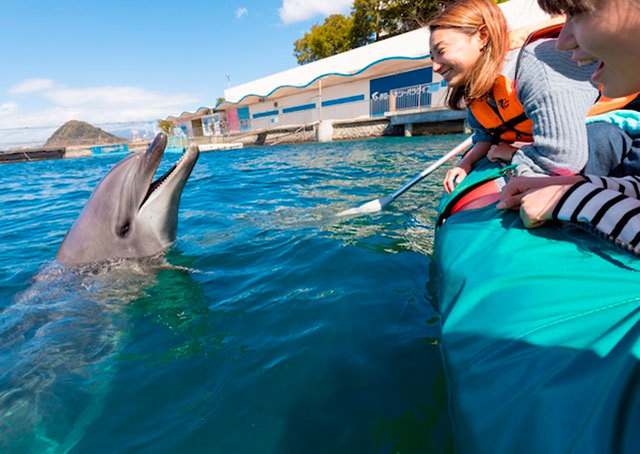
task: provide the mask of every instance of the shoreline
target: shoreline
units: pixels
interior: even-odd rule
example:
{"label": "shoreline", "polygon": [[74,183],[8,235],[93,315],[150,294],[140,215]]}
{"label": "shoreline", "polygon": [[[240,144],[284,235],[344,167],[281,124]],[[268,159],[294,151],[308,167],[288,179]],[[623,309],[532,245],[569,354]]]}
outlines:
{"label": "shoreline", "polygon": [[440,135],[467,132],[467,127],[465,122],[466,114],[451,115],[449,110],[432,110],[427,112],[408,113],[387,117],[338,120],[323,122],[323,126],[329,125],[330,133],[330,140],[319,140],[319,123],[315,122],[310,124],[285,126],[234,134],[225,136],[211,136],[193,137],[188,140],[199,145],[211,143],[220,143],[239,142],[246,146],[258,146],[282,144],[291,144],[321,141],[336,141],[364,139],[387,136],[417,136]]}
{"label": "shoreline", "polygon": [[[321,141],[334,141],[357,140],[388,136],[422,136],[452,134],[466,131],[465,121],[460,118],[439,118],[435,120],[407,122],[396,122],[393,117],[338,120],[326,122],[323,127],[328,125],[330,136]],[[265,146],[306,143],[319,141],[319,122],[310,124],[279,127],[266,130],[259,130],[223,136],[208,136],[190,137],[189,142],[202,146],[206,151],[206,145],[215,145],[211,149],[226,149],[225,144],[242,144],[242,146]],[[88,157],[94,156],[91,147],[113,145],[97,143],[96,144],[49,148],[39,147],[0,151],[0,164],[6,163]],[[131,153],[145,150],[152,141],[125,142]],[[99,155],[109,155],[108,152]]]}
{"label": "shoreline", "polygon": [[[110,144],[97,143],[89,145],[79,145],[63,147],[33,147],[21,149],[0,150],[0,164],[58,159],[73,158],[90,157],[94,155],[91,149],[92,147],[110,145]],[[152,141],[140,141],[138,142],[127,142],[128,147],[130,152],[137,152],[146,149]]]}

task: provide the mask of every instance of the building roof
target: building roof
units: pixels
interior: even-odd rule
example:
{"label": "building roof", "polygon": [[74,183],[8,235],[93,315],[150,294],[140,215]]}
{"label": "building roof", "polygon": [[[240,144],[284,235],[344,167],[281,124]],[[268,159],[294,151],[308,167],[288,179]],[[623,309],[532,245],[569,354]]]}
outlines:
{"label": "building roof", "polygon": [[[303,90],[316,90],[321,79],[324,87],[344,83],[346,78],[351,81],[402,72],[425,66],[430,63],[429,32],[425,27],[358,48],[311,63],[300,66],[225,90],[225,101],[217,105],[216,110],[252,104],[260,98],[278,98],[290,95]],[[538,6],[536,0],[512,0],[500,5],[506,17],[510,30],[531,25],[549,18]]]}
{"label": "building roof", "polygon": [[213,109],[208,107],[200,107],[193,113],[189,112],[185,112],[181,113],[178,117],[174,116],[170,116],[166,118],[166,120],[176,122],[184,121],[189,120],[195,118],[199,118],[206,115],[212,113]]}
{"label": "building roof", "polygon": [[310,63],[300,66],[225,90],[225,102],[216,108],[223,108],[228,104],[244,105],[255,103],[257,99],[270,97],[277,98],[297,92],[301,89],[317,87],[320,78],[324,87],[344,83],[346,78],[354,80],[392,73],[399,60],[404,61],[403,70],[408,67],[424,67],[429,61],[429,32],[425,29],[419,29]]}
{"label": "building roof", "polygon": [[[275,99],[304,91],[317,90],[320,82],[325,87],[363,79],[368,79],[424,67],[430,64],[429,32],[425,27],[307,64],[299,66],[225,90],[225,101],[216,105],[215,109],[223,110],[253,104],[259,99],[270,98]],[[510,30],[528,26],[544,21],[550,17],[538,7],[536,0],[512,0],[499,5],[504,12]],[[179,118],[183,119],[187,113],[183,113]]]}

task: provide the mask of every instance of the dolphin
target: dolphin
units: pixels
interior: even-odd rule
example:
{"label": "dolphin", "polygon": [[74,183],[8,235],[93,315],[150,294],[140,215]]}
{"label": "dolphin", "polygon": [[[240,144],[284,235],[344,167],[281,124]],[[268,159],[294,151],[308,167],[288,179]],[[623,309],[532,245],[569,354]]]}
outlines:
{"label": "dolphin", "polygon": [[[0,311],[0,452],[69,452],[85,436],[85,432],[101,413],[117,369],[117,355],[127,334],[128,318],[122,316],[125,307],[140,296],[141,288],[151,288],[161,260],[160,255],[176,238],[178,208],[183,189],[199,156],[198,146],[192,145],[169,171],[152,182],[163,156],[167,141],[166,135],[160,133],[145,152],[130,155],[113,167],[96,187],[85,207],[67,233],[56,256],[57,263],[51,263],[34,277],[33,284],[17,296],[14,303]],[[145,258],[134,262],[120,258]]]}
{"label": "dolphin", "polygon": [[170,170],[153,182],[153,177],[162,159],[167,141],[166,134],[159,133],[146,151],[130,155],[113,167],[98,185],[80,215],[67,233],[56,255],[57,261],[66,266],[96,263],[124,258],[137,258],[154,256],[169,247],[176,238],[178,208],[183,189],[199,156],[199,148],[193,143]]}

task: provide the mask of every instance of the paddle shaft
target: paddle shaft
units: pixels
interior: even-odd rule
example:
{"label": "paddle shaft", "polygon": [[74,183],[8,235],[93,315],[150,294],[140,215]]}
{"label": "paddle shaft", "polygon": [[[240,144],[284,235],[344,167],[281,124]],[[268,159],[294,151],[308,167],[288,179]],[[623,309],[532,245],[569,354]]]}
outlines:
{"label": "paddle shaft", "polygon": [[472,138],[468,137],[448,153],[440,158],[435,162],[399,189],[392,194],[381,198],[370,201],[357,207],[342,211],[336,215],[341,216],[364,214],[377,212],[381,210],[387,205],[391,203],[402,194],[419,182],[443,164],[459,154],[462,153],[472,145]]}
{"label": "paddle shaft", "polygon": [[388,197],[389,199],[387,203],[389,203],[394,200],[412,187],[442,165],[450,160],[457,155],[462,153],[472,146],[472,137],[470,136],[445,155],[440,158],[435,162],[411,180]]}

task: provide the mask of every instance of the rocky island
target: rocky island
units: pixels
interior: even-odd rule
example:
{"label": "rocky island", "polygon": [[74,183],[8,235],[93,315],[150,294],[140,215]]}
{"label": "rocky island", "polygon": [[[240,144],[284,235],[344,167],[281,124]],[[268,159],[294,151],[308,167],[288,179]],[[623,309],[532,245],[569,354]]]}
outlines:
{"label": "rocky island", "polygon": [[128,142],[124,139],[108,133],[101,129],[93,126],[85,122],[74,120],[67,122],[58,129],[54,133],[45,143],[43,148],[69,147],[74,146],[94,146]]}
{"label": "rocky island", "polygon": [[53,135],[46,141],[42,148],[36,148],[4,151],[6,152],[0,152],[0,163],[41,160],[46,159],[57,159],[69,157],[79,157],[92,155],[91,147],[128,143],[127,140],[108,133],[101,129],[81,121],[73,120],[67,122],[55,131]]}

